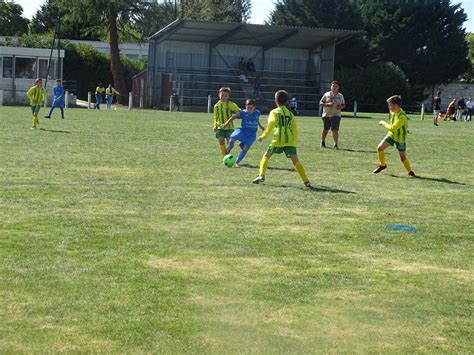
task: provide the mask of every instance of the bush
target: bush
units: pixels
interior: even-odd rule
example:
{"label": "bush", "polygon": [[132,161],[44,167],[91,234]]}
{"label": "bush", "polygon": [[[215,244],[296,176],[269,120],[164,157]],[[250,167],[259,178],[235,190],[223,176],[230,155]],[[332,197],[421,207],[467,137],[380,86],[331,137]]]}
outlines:
{"label": "bush", "polygon": [[[110,69],[110,56],[97,50],[89,45],[79,44],[69,44],[66,48],[66,54],[64,66],[64,79],[78,82],[76,95],[80,98],[86,99],[88,91],[94,92],[98,83],[103,83],[106,87],[109,83],[113,83],[113,78]],[[138,60],[131,60],[124,56],[121,56],[127,90],[131,92],[132,84],[132,77],[146,68],[148,62],[144,59]]]}
{"label": "bush", "polygon": [[402,70],[397,66],[391,63],[378,63],[362,69],[346,68],[342,68],[336,71],[335,76],[341,84],[341,91],[348,100],[353,101],[358,101],[360,111],[386,111],[386,99],[391,96],[397,94],[401,95],[405,103],[409,102],[410,98],[406,97],[409,91],[406,77]]}

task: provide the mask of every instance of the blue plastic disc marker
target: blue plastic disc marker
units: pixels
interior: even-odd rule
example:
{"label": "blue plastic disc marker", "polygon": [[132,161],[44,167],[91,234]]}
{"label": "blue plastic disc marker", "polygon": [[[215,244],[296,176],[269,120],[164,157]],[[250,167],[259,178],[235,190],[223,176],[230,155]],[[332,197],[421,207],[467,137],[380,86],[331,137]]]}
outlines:
{"label": "blue plastic disc marker", "polygon": [[413,226],[407,225],[388,225],[384,228],[388,230],[402,231],[409,232],[413,232],[417,231],[417,228]]}

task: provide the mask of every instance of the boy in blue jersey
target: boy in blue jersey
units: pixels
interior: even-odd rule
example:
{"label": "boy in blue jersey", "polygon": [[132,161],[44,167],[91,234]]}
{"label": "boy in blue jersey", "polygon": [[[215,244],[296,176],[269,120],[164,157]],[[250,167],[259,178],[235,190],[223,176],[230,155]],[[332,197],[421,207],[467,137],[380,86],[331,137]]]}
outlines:
{"label": "boy in blue jersey", "polygon": [[[259,119],[261,114],[259,110],[256,109],[256,102],[253,98],[246,101],[246,109],[240,111],[240,116],[242,120],[241,127],[231,134],[226,153],[229,154],[233,148],[236,140],[241,141],[240,147],[242,149],[234,166],[239,167],[241,162],[256,139],[256,133],[259,127],[263,130],[266,129],[260,124]],[[220,128],[224,128],[234,120],[239,117],[238,115],[232,115]]]}
{"label": "boy in blue jersey", "polygon": [[55,108],[59,108],[61,112],[61,118],[64,119],[65,94],[65,92],[64,88],[60,79],[56,79],[56,86],[53,90],[53,94],[54,98],[50,110],[48,114],[45,118],[51,118],[52,112],[53,112]]}

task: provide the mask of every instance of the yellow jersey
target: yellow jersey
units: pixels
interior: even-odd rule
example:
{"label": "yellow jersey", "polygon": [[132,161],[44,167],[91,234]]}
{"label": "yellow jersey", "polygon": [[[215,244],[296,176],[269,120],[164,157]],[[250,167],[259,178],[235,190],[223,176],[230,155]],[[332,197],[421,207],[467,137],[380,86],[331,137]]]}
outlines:
{"label": "yellow jersey", "polygon": [[110,97],[116,95],[114,94],[120,95],[120,93],[114,88],[113,87],[110,89],[107,87],[106,91],[105,89],[106,97]]}
{"label": "yellow jersey", "polygon": [[383,121],[383,125],[389,132],[386,136],[392,138],[395,142],[402,143],[406,143],[407,136],[408,130],[408,118],[405,112],[401,108],[399,112],[390,112],[390,123]]}
{"label": "yellow jersey", "polygon": [[42,106],[46,100],[46,92],[45,88],[41,87],[33,86],[27,92],[27,96],[30,101],[30,105],[33,106]]}
{"label": "yellow jersey", "polygon": [[95,94],[101,94],[101,95],[105,93],[106,89],[103,87],[99,87],[99,85],[96,89]]}
{"label": "yellow jersey", "polygon": [[281,106],[271,111],[268,120],[268,124],[266,129],[262,135],[264,139],[269,137],[273,131],[273,138],[270,144],[273,147],[297,146],[298,134],[297,124],[293,113],[285,106]]}
{"label": "yellow jersey", "polygon": [[[239,106],[233,102],[229,101],[225,102],[219,101],[214,105],[214,127],[216,130],[220,126],[224,124],[232,115],[240,111]],[[224,130],[234,130],[234,125],[232,121]]]}

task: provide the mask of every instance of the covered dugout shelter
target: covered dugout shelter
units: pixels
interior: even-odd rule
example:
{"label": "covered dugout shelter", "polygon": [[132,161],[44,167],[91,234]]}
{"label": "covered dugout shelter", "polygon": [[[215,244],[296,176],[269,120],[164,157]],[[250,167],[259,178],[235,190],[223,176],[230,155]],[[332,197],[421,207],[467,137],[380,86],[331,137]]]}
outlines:
{"label": "covered dugout shelter", "polygon": [[[315,28],[309,28],[184,20],[178,19],[155,34],[149,40],[149,47],[146,100],[149,107],[168,107],[172,92],[178,93],[185,110],[202,111],[207,108],[209,94],[213,97],[212,103],[216,102],[218,89],[222,86],[230,86],[232,90],[232,100],[242,106],[245,99],[256,96],[260,108],[265,110],[273,107],[273,93],[279,89],[284,89],[297,98],[300,110],[317,111],[320,96],[329,88],[334,76],[335,44],[350,38],[356,31]],[[241,60],[252,61],[255,66],[255,72],[242,70]]]}

